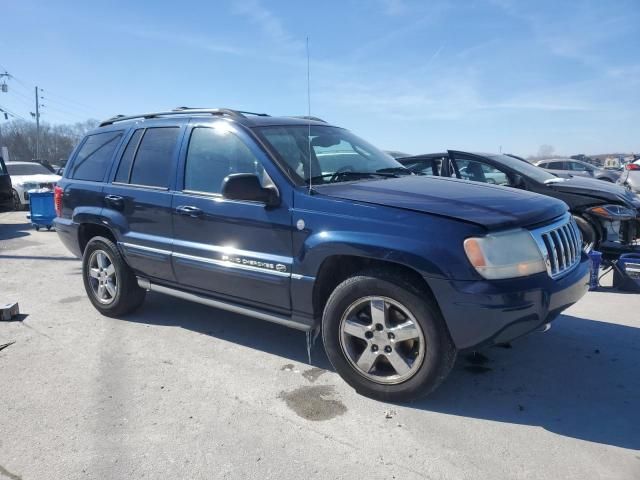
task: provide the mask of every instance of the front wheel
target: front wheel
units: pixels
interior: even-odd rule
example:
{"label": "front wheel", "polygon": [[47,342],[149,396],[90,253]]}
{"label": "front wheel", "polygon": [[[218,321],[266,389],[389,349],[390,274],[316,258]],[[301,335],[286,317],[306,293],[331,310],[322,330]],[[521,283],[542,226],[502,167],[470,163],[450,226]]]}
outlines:
{"label": "front wheel", "polygon": [[457,353],[438,308],[429,293],[415,287],[410,280],[402,275],[378,270],[364,272],[339,284],[330,297],[325,308],[322,323],[323,340],[329,360],[342,378],[359,392],[367,396],[387,401],[408,401],[426,395],[435,389],[446,377],[454,364]]}
{"label": "front wheel", "polygon": [[19,211],[23,210],[23,207],[18,192],[14,189],[12,192],[13,208],[15,211]]}
{"label": "front wheel", "polygon": [[114,243],[105,237],[94,237],[88,242],[83,255],[83,277],[85,289],[94,307],[106,316],[117,316],[132,312],[140,306],[144,300],[146,292],[138,286],[136,277],[131,269],[127,264]]}

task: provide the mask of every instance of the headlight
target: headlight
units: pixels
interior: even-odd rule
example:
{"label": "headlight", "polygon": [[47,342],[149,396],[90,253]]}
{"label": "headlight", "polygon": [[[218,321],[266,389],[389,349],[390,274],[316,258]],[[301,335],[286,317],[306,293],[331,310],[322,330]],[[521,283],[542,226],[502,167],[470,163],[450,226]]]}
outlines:
{"label": "headlight", "polygon": [[502,279],[526,276],[547,271],[546,266],[541,252],[536,242],[528,230],[518,229],[488,235],[481,237],[475,237],[469,238],[464,241],[465,252],[470,262],[485,279]]}
{"label": "headlight", "polygon": [[637,214],[635,210],[623,206],[610,204],[612,205],[606,205],[598,206],[587,209],[587,212],[593,215],[613,221],[622,221],[636,218]]}

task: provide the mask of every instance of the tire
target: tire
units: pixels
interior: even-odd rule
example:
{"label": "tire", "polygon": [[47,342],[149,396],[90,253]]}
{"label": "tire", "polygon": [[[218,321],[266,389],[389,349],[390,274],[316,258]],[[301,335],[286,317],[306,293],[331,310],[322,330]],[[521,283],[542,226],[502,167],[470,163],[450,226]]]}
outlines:
{"label": "tire", "polygon": [[583,250],[588,253],[593,250],[598,248],[600,243],[600,239],[596,229],[590,221],[578,215],[573,215],[573,217],[580,230],[582,234],[583,240]]}
{"label": "tire", "polygon": [[13,205],[13,210],[16,211],[22,211],[23,207],[18,192],[14,189],[12,189]]}
{"label": "tire", "polygon": [[98,236],[91,239],[84,250],[82,262],[83,280],[86,292],[94,307],[105,316],[120,316],[132,312],[141,306],[147,292],[138,286],[136,277],[113,242],[107,238]]}
{"label": "tire", "polygon": [[[330,362],[343,379],[359,393],[379,400],[397,402],[410,401],[429,394],[446,378],[454,364],[457,353],[439,309],[429,293],[414,286],[409,278],[403,275],[376,269],[364,271],[344,281],[338,285],[330,296],[323,312],[322,325],[323,342]],[[399,362],[398,357],[410,361]],[[369,366],[368,370],[358,365]],[[398,370],[394,365],[402,365]],[[405,340],[400,337],[412,337]],[[378,314],[373,314],[374,308]]]}

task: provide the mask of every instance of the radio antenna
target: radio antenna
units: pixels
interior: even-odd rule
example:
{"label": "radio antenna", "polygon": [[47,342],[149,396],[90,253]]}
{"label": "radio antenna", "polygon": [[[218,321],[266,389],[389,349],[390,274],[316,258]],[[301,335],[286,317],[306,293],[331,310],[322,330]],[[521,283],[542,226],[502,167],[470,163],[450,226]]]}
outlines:
{"label": "radio antenna", "polygon": [[306,40],[307,71],[307,105],[308,127],[308,154],[309,176],[309,194],[312,195],[312,177],[311,150],[311,105],[310,82],[310,65],[309,42],[309,38],[307,35]]}

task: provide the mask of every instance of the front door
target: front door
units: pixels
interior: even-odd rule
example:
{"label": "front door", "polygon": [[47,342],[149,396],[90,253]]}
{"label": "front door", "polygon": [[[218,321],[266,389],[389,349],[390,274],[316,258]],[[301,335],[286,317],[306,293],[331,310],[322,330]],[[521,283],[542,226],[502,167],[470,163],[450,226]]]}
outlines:
{"label": "front door", "polygon": [[178,184],[173,198],[174,240],[172,260],[177,280],[181,286],[186,286],[254,306],[261,306],[280,311],[289,311],[292,240],[289,198],[283,198],[280,206],[268,209],[263,203],[223,199],[221,195],[222,182],[227,175],[235,173],[256,173],[265,184],[272,182],[263,165],[265,154],[256,147],[246,133],[235,129],[225,122],[193,126],[187,133],[188,139],[181,155]]}

